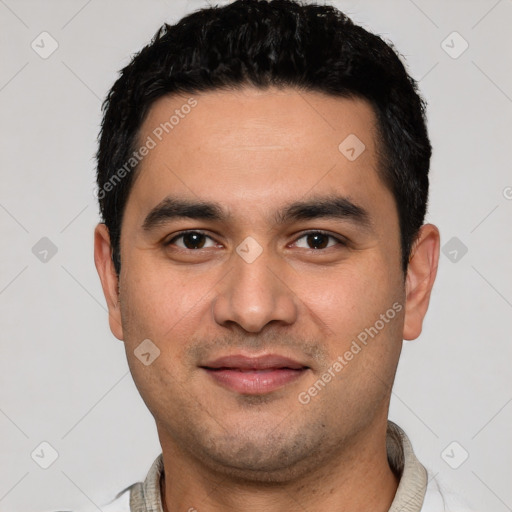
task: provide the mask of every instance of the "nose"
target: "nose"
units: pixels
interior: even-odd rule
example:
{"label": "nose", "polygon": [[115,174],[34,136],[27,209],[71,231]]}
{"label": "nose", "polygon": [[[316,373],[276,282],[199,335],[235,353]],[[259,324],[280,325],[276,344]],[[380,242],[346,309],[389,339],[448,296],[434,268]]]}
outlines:
{"label": "nose", "polygon": [[237,254],[233,254],[232,268],[216,287],[217,293],[212,305],[213,315],[217,324],[225,327],[232,323],[236,323],[246,331],[254,333],[260,332],[269,322],[276,322],[286,325],[291,325],[296,321],[298,310],[298,298],[292,290],[293,286],[287,280],[291,274],[285,262],[279,262],[276,258],[272,258],[268,251],[264,251],[256,260],[249,262]]}

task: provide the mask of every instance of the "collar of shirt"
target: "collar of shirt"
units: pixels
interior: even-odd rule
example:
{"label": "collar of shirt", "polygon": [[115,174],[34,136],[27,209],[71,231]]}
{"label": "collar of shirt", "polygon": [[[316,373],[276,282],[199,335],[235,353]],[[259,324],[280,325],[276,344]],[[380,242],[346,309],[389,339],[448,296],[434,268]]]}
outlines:
{"label": "collar of shirt", "polygon": [[[388,512],[421,512],[427,487],[428,476],[426,470],[416,457],[408,437],[402,429],[392,422],[388,420],[387,435],[387,453],[390,466],[400,479],[396,494]],[[163,472],[163,459],[161,453],[152,465],[144,482],[137,483],[130,487],[130,512],[163,512],[160,488],[160,483]]]}

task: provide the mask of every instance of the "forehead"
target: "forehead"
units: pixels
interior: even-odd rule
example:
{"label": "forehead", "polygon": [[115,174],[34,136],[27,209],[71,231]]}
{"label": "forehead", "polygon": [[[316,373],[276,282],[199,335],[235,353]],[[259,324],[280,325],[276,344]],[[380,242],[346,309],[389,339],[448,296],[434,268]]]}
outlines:
{"label": "forehead", "polygon": [[269,194],[279,201],[287,201],[301,196],[338,192],[351,197],[364,195],[369,199],[386,192],[377,172],[376,133],[376,118],[372,107],[364,99],[336,97],[314,92],[272,88],[263,90],[248,87],[240,90],[215,91],[193,95],[167,96],[159,99],[152,106],[139,132],[139,144],[151,139],[154,146],[140,163],[131,195],[136,195],[139,203],[150,208],[171,192],[191,198],[222,200],[233,205],[268,205]]}
{"label": "forehead", "polygon": [[[351,130],[356,131],[364,138],[368,149],[372,149],[376,119],[372,108],[366,100],[359,98],[343,98],[310,91],[306,92],[290,88],[279,89],[273,87],[263,90],[249,87],[238,90],[212,91],[192,96],[165,96],[157,100],[151,107],[141,128],[141,134],[152,134],[159,140],[171,134],[186,139],[187,146],[216,151],[277,150],[298,150],[297,144],[337,150],[337,144],[331,146],[344,134],[349,136]],[[189,107],[192,102],[196,105]]]}

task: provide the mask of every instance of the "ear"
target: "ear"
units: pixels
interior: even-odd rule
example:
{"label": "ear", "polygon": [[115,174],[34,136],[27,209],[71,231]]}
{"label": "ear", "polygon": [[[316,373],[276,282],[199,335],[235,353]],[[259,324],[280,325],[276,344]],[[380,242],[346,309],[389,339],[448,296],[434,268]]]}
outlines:
{"label": "ear", "polygon": [[422,324],[428,308],[430,296],[437,272],[440,247],[440,237],[438,228],[431,224],[426,224],[421,227],[412,249],[407,272],[406,283],[406,303],[403,336],[404,340],[412,340],[417,338],[422,330]]}
{"label": "ear", "polygon": [[116,338],[123,341],[123,335],[118,287],[118,279],[112,259],[112,251],[108,229],[105,224],[101,223],[96,226],[94,234],[94,259],[96,268],[99,275],[104,295],[106,300],[109,313],[109,323],[111,331]]}

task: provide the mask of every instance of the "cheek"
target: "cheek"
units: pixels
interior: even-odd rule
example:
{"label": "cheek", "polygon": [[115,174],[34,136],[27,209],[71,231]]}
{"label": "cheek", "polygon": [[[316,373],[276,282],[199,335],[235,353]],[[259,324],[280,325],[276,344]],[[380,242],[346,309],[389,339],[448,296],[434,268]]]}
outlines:
{"label": "cheek", "polygon": [[147,270],[150,266],[141,265],[130,267],[130,276],[121,285],[121,300],[125,341],[130,345],[134,345],[147,338],[151,339],[159,346],[165,344],[165,351],[178,352],[180,340],[185,340],[196,330],[195,326],[199,323],[198,318],[202,317],[213,292],[213,286],[208,279],[204,279],[192,274],[171,273],[169,269],[159,267],[152,271]]}
{"label": "cheek", "polygon": [[351,336],[358,330],[364,329],[369,322],[374,323],[394,302],[397,289],[391,272],[381,272],[377,269],[384,267],[374,259],[368,263],[357,266],[333,268],[321,276],[315,275],[314,279],[310,279],[303,274],[301,282],[297,284],[299,298],[332,330],[335,335],[341,334]]}
{"label": "cheek", "polygon": [[325,367],[320,373],[330,380],[333,373],[332,383],[323,399],[338,403],[340,408],[353,407],[359,400],[359,396],[366,396],[371,404],[381,403],[393,382],[397,363],[402,345],[403,301],[395,283],[396,278],[389,272],[377,273],[375,264],[357,269],[346,269],[330,275],[324,279],[315,281],[315,287],[306,292],[306,285],[302,291],[307,314],[308,310],[312,312],[310,316],[325,333],[325,337],[319,341],[324,345],[329,355]]}
{"label": "cheek", "polygon": [[[149,272],[142,267],[138,269],[132,266],[130,270],[129,280],[122,284],[121,307],[126,355],[135,384],[149,409],[155,413],[164,406],[168,407],[168,396],[180,396],[186,383],[187,371],[183,364],[183,353],[189,340],[197,331],[206,303],[206,290],[192,284],[194,279],[179,279],[161,270],[157,272]],[[146,360],[143,355],[147,353],[151,354]],[[147,345],[148,338],[151,343]]]}

